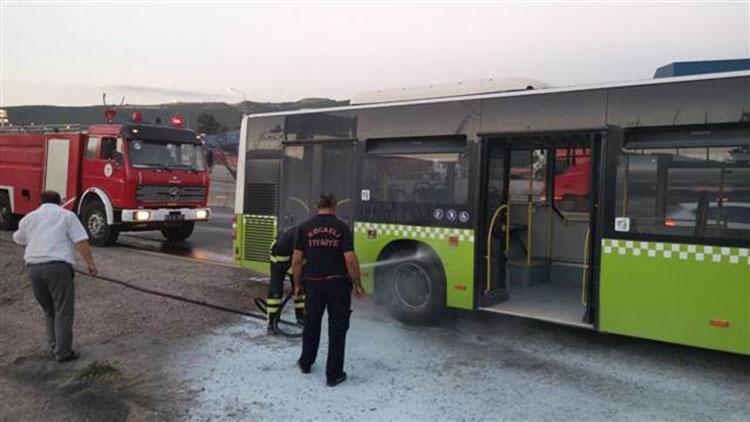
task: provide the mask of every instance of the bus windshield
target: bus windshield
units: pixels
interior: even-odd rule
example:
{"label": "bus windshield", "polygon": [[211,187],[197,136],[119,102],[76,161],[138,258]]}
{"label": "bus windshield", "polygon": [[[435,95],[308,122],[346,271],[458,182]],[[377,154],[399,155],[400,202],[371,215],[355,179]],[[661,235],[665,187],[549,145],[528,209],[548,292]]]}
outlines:
{"label": "bus windshield", "polygon": [[191,143],[183,143],[168,141],[158,141],[132,139],[128,141],[128,150],[130,163],[133,168],[151,168],[184,169],[195,171],[205,171],[204,151],[202,145]]}

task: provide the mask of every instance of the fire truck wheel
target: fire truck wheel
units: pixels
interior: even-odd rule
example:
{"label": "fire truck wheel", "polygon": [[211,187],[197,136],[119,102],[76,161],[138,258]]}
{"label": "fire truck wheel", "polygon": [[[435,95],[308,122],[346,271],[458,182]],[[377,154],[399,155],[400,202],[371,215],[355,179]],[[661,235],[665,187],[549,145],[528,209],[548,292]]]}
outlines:
{"label": "fire truck wheel", "polygon": [[384,282],[386,303],[391,314],[398,319],[406,323],[419,325],[432,323],[444,309],[445,297],[445,278],[435,257],[430,254],[403,250],[395,253],[386,259],[393,260],[395,264],[382,273],[382,278],[375,283]]}
{"label": "fire truck wheel", "polygon": [[570,195],[565,195],[559,203],[558,207],[561,211],[568,212],[572,212],[577,211],[578,206],[578,202],[574,196]]}
{"label": "fire truck wheel", "polygon": [[190,237],[193,232],[194,228],[194,222],[190,221],[189,222],[185,222],[178,226],[165,227],[160,230],[165,238],[171,241],[181,241],[185,240]]}
{"label": "fire truck wheel", "polygon": [[5,230],[11,230],[15,229],[16,220],[11,211],[10,203],[7,192],[0,192],[0,229]]}
{"label": "fire truck wheel", "polygon": [[82,210],[81,215],[82,222],[90,237],[89,241],[92,245],[99,246],[108,246],[115,243],[119,235],[119,230],[107,224],[106,217],[106,213],[103,206],[97,202],[92,202],[85,205]]}

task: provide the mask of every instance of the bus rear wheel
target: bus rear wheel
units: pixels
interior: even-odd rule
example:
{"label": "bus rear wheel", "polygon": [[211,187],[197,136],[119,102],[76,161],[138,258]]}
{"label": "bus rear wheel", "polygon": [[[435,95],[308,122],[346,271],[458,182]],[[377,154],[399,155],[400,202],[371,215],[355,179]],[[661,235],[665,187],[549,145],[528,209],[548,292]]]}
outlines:
{"label": "bus rear wheel", "polygon": [[381,288],[385,288],[384,297],[390,313],[396,318],[403,322],[411,324],[427,324],[433,322],[444,309],[445,297],[445,279],[440,269],[439,263],[429,257],[423,257],[411,259],[415,254],[410,251],[402,251],[388,257],[396,262],[382,273]]}
{"label": "bus rear wheel", "polygon": [[184,241],[192,235],[194,228],[194,222],[190,221],[177,226],[170,226],[162,228],[161,231],[165,238],[171,241]]}

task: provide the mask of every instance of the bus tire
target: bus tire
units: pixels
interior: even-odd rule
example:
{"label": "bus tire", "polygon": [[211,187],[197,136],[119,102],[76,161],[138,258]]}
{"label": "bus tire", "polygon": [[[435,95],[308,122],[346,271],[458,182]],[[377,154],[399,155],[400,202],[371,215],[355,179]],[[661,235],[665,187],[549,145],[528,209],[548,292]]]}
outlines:
{"label": "bus tire", "polygon": [[89,236],[89,243],[95,246],[108,246],[114,244],[119,236],[119,229],[107,224],[106,216],[106,212],[103,205],[97,200],[86,203],[82,208],[81,213],[81,220]]}
{"label": "bus tire", "polygon": [[15,230],[17,221],[15,217],[12,213],[11,208],[10,199],[7,192],[0,192],[0,230]]}
{"label": "bus tire", "polygon": [[382,277],[380,289],[384,289],[384,299],[391,315],[401,321],[408,324],[421,325],[433,323],[445,308],[445,278],[441,270],[439,262],[430,254],[420,259],[403,259],[414,255],[414,251],[406,250],[401,250],[386,258],[393,259],[398,263],[388,267],[381,273]]}
{"label": "bus tire", "polygon": [[164,227],[160,230],[165,238],[170,241],[183,241],[190,237],[194,230],[194,221],[190,221],[180,224],[182,225]]}

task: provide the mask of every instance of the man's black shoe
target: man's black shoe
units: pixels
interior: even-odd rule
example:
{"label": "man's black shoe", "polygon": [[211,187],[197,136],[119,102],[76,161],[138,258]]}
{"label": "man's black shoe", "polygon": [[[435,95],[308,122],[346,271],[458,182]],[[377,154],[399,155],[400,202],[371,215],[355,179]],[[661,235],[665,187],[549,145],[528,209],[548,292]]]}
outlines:
{"label": "man's black shoe", "polygon": [[297,363],[298,368],[299,368],[301,373],[304,374],[308,374],[312,371],[311,370],[310,366],[307,366],[303,365],[299,360]]}
{"label": "man's black shoe", "polygon": [[71,350],[66,356],[62,357],[60,357],[56,359],[58,363],[64,363],[72,361],[78,358],[79,357],[77,353]]}
{"label": "man's black shoe", "polygon": [[334,387],[343,382],[347,379],[347,375],[345,372],[341,372],[343,373],[339,376],[333,379],[328,379],[326,384],[330,387]]}

